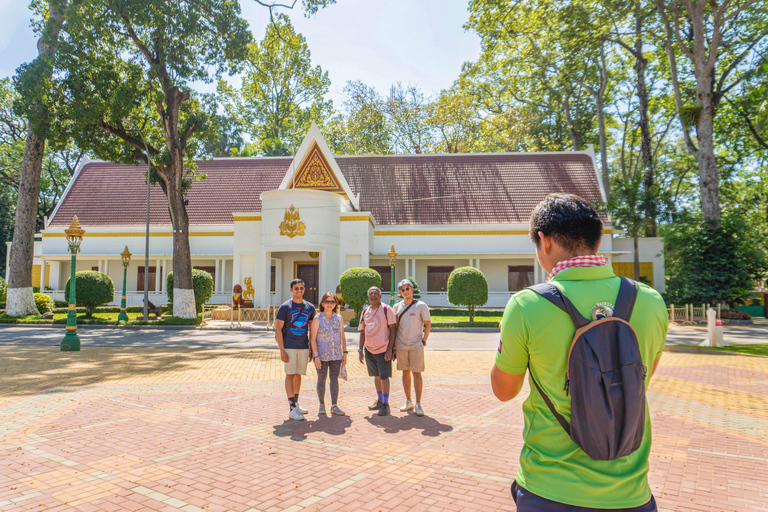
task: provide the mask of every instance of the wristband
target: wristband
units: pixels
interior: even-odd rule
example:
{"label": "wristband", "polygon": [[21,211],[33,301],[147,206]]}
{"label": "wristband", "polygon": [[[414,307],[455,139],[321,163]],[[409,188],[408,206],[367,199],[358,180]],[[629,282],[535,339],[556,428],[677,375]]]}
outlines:
{"label": "wristband", "polygon": [[359,352],[363,352],[363,349],[358,349]]}
{"label": "wristband", "polygon": [[346,354],[349,352],[346,350],[342,352],[344,353],[342,354]]}
{"label": "wristband", "polygon": [[316,359],[320,357],[319,355],[316,355],[312,358]]}

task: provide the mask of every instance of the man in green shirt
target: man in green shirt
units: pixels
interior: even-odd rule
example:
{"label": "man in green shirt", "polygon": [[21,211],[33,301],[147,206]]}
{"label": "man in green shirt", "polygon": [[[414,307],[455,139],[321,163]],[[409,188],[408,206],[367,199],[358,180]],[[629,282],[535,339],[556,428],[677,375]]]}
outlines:
{"label": "man in green shirt", "polygon": [[[523,405],[525,424],[523,434],[525,444],[520,455],[520,467],[511,489],[519,512],[534,511],[557,512],[561,511],[622,510],[648,512],[657,510],[647,479],[651,440],[650,415],[646,408],[646,421],[643,439],[639,449],[625,457],[610,461],[594,461],[573,442],[546,405],[540,393],[530,384],[531,390]],[[538,262],[549,274],[547,280],[568,297],[582,315],[593,320],[612,316],[620,281],[599,251],[603,226],[599,216],[590,203],[574,195],[554,194],[549,196],[534,209],[530,222],[530,238],[535,243]],[[500,345],[491,377],[493,392],[502,401],[511,400],[520,393],[529,368],[560,414],[570,421],[570,399],[564,390],[569,348],[576,329],[569,315],[533,291],[524,289],[509,300],[502,319]],[[640,284],[630,323],[637,335],[641,356],[646,367],[656,369],[664,347],[668,323],[666,307],[660,295],[648,286]],[[645,381],[646,390],[651,375]]]}

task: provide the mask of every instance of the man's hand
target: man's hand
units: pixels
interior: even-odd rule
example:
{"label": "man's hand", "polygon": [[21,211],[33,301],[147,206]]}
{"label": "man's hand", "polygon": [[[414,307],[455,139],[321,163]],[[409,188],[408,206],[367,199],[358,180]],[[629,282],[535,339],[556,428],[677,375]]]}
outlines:
{"label": "man's hand", "polygon": [[312,362],[313,358],[313,354],[311,350],[309,352],[308,358],[308,362]]}
{"label": "man's hand", "polygon": [[363,363],[364,361],[364,355],[362,351],[359,351],[359,359],[360,363]]}
{"label": "man's hand", "polygon": [[318,357],[319,358],[315,358],[314,361],[315,367],[319,370],[321,369],[322,365],[321,359]]}
{"label": "man's hand", "polygon": [[342,366],[346,366],[347,362],[347,354],[345,353],[342,358]]}
{"label": "man's hand", "polygon": [[394,349],[387,349],[387,352],[386,350],[384,358],[387,362],[391,361]]}
{"label": "man's hand", "polygon": [[289,361],[289,357],[286,351],[284,349],[280,351],[281,362],[288,363]]}

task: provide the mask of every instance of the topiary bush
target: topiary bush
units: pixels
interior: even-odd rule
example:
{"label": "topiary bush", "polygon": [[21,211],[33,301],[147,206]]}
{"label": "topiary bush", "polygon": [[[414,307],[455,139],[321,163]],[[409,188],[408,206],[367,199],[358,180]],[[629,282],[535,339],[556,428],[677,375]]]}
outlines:
{"label": "topiary bush", "polygon": [[52,298],[42,293],[34,293],[34,297],[37,308],[40,314],[41,314],[53,311],[55,304]]}
{"label": "topiary bush", "polygon": [[6,280],[1,276],[0,277],[0,303],[6,303],[7,285]]}
{"label": "topiary bush", "polygon": [[[86,317],[91,317],[96,307],[106,304],[114,300],[115,289],[113,280],[107,275],[97,271],[81,271],[75,273],[76,281],[76,305],[81,306],[86,308]],[[70,277],[65,284],[65,298],[68,303],[70,299]]]}
{"label": "topiary bush", "polygon": [[[421,298],[420,291],[418,284],[414,278],[410,276],[406,278],[411,281],[413,284],[414,289],[413,292],[413,300],[417,300]],[[398,295],[401,299],[403,295],[401,295],[398,290]]]}
{"label": "topiary bush", "polygon": [[340,277],[340,287],[345,303],[352,307],[358,317],[367,303],[368,303],[367,292],[372,286],[381,287],[381,275],[376,271],[370,268],[362,267],[354,267],[344,271]]}
{"label": "topiary bush", "polygon": [[736,310],[723,310],[720,315],[721,319],[747,320],[752,319],[752,316],[745,312],[740,311]]}
{"label": "topiary bush", "polygon": [[468,306],[470,323],[474,321],[475,307],[485,305],[488,300],[488,284],[484,275],[479,269],[472,267],[461,267],[452,271],[449,277],[447,285],[448,300],[452,304],[459,306]]}
{"label": "topiary bush", "polygon": [[[193,281],[193,289],[195,297],[196,310],[199,314],[202,310],[202,306],[211,298],[214,287],[214,282],[211,274],[205,271],[197,269],[193,269],[192,273]],[[169,311],[172,312],[173,294],[173,272],[169,272],[166,281],[166,286]]]}

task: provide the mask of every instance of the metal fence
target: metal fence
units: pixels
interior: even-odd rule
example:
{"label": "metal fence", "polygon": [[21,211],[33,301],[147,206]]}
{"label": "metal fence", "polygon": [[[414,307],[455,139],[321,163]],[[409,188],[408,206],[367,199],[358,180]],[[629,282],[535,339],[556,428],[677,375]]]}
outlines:
{"label": "metal fence", "polygon": [[227,304],[205,304],[203,307],[201,328],[206,327],[210,321],[230,321],[230,327],[241,326],[243,322],[248,322],[256,324],[262,324],[269,328],[274,328],[275,320],[278,308],[277,306],[271,305],[266,308],[233,308]]}

